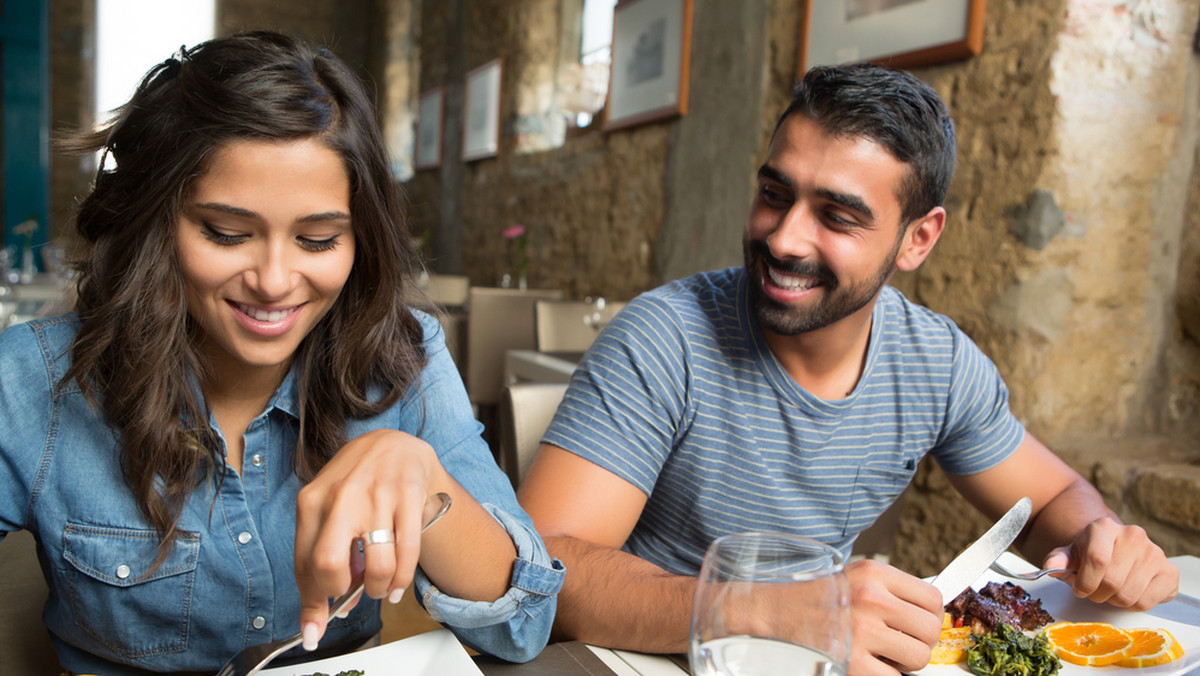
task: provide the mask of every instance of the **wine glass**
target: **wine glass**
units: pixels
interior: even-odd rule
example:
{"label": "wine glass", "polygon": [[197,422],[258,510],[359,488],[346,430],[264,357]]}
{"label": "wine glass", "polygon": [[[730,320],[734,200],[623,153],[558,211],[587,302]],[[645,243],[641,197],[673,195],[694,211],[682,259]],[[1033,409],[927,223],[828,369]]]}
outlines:
{"label": "wine glass", "polygon": [[689,662],[695,676],[762,676],[787,673],[802,676],[840,676],[846,673],[850,656],[851,631],[848,583],[843,569],[843,558],[837,550],[814,540],[789,534],[760,532],[726,535],[715,540],[708,549],[701,568],[691,624]]}

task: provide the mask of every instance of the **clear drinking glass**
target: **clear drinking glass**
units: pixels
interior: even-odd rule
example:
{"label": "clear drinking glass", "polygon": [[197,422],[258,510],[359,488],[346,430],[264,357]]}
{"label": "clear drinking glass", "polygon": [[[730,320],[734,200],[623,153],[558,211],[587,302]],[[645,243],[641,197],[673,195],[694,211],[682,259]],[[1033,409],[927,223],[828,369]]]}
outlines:
{"label": "clear drinking glass", "polygon": [[811,539],[780,533],[744,533],[724,536],[714,541],[708,549],[701,568],[692,617],[689,656],[691,671],[697,676],[762,676],[780,674],[807,676],[840,676],[846,673],[850,655],[850,623],[849,588],[844,572],[842,555],[835,549]]}

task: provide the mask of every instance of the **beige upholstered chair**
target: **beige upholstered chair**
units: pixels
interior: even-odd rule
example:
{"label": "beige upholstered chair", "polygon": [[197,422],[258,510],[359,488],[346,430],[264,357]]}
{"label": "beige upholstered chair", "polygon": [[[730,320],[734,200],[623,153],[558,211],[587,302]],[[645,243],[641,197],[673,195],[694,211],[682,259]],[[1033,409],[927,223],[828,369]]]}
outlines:
{"label": "beige upholstered chair", "polygon": [[514,486],[518,485],[523,478],[539,446],[541,439],[566,391],[567,385],[562,383],[530,383],[512,384],[503,391],[500,407],[501,437],[500,466],[508,475]]}
{"label": "beige upholstered chair", "polygon": [[34,538],[28,531],[11,532],[0,544],[0,676],[55,676],[61,672],[56,656],[41,617],[48,593],[38,562]]}
{"label": "beige upholstered chair", "polygon": [[622,302],[600,304],[584,301],[556,301],[546,300],[535,303],[536,341],[538,350],[546,352],[582,352],[587,350],[600,330],[626,304]]}
{"label": "beige upholstered chair", "polygon": [[468,301],[466,353],[466,386],[472,404],[494,406],[498,404],[502,387],[505,354],[510,349],[536,349],[534,317],[534,305],[537,300],[562,298],[562,290],[524,290],[480,287],[471,287]]}
{"label": "beige upholstered chair", "polygon": [[457,275],[430,274],[424,286],[424,293],[428,301],[439,307],[452,308],[465,306],[468,301],[470,284],[468,277]]}

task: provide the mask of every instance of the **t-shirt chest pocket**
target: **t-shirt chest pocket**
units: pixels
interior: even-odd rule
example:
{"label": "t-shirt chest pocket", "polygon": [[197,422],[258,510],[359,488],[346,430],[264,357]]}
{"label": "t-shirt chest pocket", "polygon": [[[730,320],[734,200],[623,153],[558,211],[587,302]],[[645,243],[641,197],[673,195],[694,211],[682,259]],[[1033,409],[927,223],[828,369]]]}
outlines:
{"label": "t-shirt chest pocket", "polygon": [[66,569],[66,588],[74,620],[99,644],[119,656],[130,659],[185,651],[187,647],[191,598],[200,546],[199,534],[184,532],[176,535],[173,545],[159,566],[153,566],[157,554],[158,534],[153,530],[67,523],[64,529],[63,556],[69,565]]}
{"label": "t-shirt chest pocket", "polygon": [[852,498],[843,532],[844,537],[856,536],[865,529],[903,493],[915,473],[915,462],[910,467],[896,468],[873,466],[861,466],[857,468]]}

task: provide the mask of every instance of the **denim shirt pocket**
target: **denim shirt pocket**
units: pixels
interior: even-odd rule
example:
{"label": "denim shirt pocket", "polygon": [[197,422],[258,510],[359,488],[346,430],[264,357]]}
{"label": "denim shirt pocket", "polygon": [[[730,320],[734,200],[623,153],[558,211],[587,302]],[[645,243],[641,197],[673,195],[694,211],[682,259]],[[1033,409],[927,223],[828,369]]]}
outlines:
{"label": "denim shirt pocket", "polygon": [[899,469],[889,467],[861,466],[857,468],[851,503],[849,507],[843,533],[843,537],[855,537],[873,524],[878,517],[904,492],[915,473],[915,464],[913,470],[906,467]]}
{"label": "denim shirt pocket", "polygon": [[187,532],[177,534],[171,548],[159,566],[153,566],[157,554],[158,534],[153,530],[69,523],[63,529],[63,555],[66,561],[67,593],[74,620],[92,639],[125,660],[186,651],[188,642],[189,612],[200,545],[200,535]]}

